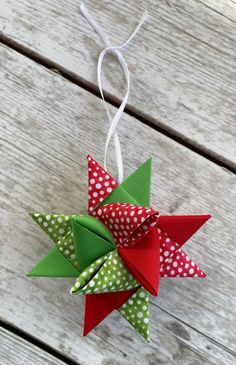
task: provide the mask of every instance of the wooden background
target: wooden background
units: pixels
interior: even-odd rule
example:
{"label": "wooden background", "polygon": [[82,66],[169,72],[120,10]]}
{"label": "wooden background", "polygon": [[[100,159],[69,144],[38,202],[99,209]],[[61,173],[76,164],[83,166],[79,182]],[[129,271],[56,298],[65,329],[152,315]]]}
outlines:
{"label": "wooden background", "polygon": [[[0,337],[0,363],[4,365],[35,364],[119,365],[128,364],[234,365],[236,349],[235,314],[236,206],[236,70],[236,3],[232,0],[159,0],[103,1],[87,0],[86,4],[103,26],[115,45],[125,42],[145,7],[149,9],[149,18],[125,54],[131,73],[132,82],[129,103],[119,127],[119,133],[125,158],[125,175],[127,176],[148,157],[154,156],[152,205],[165,214],[192,214],[211,213],[214,217],[186,246],[186,250],[208,274],[206,279],[162,279],[159,296],[151,299],[150,311],[151,325],[151,343],[147,345],[117,313],[113,313],[86,338],[82,337],[84,303],[82,297],[73,297],[68,294],[72,279],[28,278],[24,275],[51,248],[51,243],[27,216],[27,211],[44,211],[78,213],[87,207],[86,154],[91,153],[98,161],[102,161],[108,122],[99,96],[96,79],[96,63],[103,44],[81,15],[78,2],[70,0],[0,0],[0,133],[1,139],[0,178],[1,200],[0,222],[1,228]],[[104,76],[107,99],[114,114],[124,92],[124,78],[113,58],[108,56]],[[115,163],[112,157],[109,164],[110,173],[115,173]]]}

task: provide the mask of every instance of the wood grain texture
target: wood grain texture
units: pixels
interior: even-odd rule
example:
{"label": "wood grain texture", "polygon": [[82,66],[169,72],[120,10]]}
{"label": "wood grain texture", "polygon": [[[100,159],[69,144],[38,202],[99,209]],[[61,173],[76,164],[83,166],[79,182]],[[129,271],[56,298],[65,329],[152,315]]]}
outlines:
{"label": "wood grain texture", "polygon": [[4,328],[0,328],[0,363],[3,365],[65,365],[65,363],[59,360],[46,352],[31,344],[16,335],[13,334]]}
{"label": "wood grain texture", "polygon": [[[133,30],[140,15],[145,7],[149,9],[149,17],[140,34],[133,41],[126,54],[132,77],[132,84],[129,102],[129,109],[154,124],[199,148],[206,153],[236,169],[236,131],[235,127],[236,111],[235,95],[236,85],[235,65],[236,53],[236,5],[234,1],[194,0],[162,0],[158,1],[134,0],[129,1],[121,0],[115,2],[87,0],[86,2],[111,38],[114,45],[121,44]],[[15,0],[6,0],[0,12],[1,28],[3,33],[17,42],[33,50],[79,76],[79,81],[96,88],[96,63],[103,44],[81,15],[79,9],[79,3],[73,0],[47,1],[23,0],[19,3]],[[114,100],[120,100],[124,87],[124,80],[119,68],[114,61],[108,62],[105,72],[105,88]]]}
{"label": "wood grain texture", "polygon": [[[82,364],[104,365],[133,364],[139,362],[143,364],[179,364],[184,365],[221,364],[234,365],[235,329],[234,323],[235,309],[233,305],[235,276],[235,244],[236,228],[234,223],[235,211],[235,176],[128,116],[124,116],[119,129],[125,157],[125,171],[126,177],[141,163],[152,155],[154,159],[152,204],[164,214],[191,214],[210,213],[215,217],[186,246],[187,251],[209,275],[205,280],[177,279],[162,279],[159,298],[153,298],[150,310],[152,341],[148,346],[117,313],[112,314],[86,338],[82,337],[84,298],[68,296],[72,280],[43,278],[38,279],[26,278],[25,275],[42,256],[47,253],[52,244],[27,216],[27,211],[63,212],[76,213],[85,211],[87,201],[86,154],[90,153],[101,162],[107,129],[104,110],[99,99],[80,88],[4,46],[0,48],[1,66],[0,70],[1,170],[0,180],[1,198],[1,254],[0,312],[1,318],[21,328]],[[114,161],[111,157],[110,172],[114,172]]]}

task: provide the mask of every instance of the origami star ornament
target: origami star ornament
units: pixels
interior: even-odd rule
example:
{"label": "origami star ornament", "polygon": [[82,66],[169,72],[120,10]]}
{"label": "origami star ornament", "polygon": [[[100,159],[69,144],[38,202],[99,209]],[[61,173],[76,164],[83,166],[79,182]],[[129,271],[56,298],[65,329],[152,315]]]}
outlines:
{"label": "origami star ornament", "polygon": [[86,294],[84,326],[84,332],[85,336],[107,316],[115,309],[148,341],[150,340],[149,327],[149,313],[148,309],[149,293],[157,297],[160,277],[205,277],[205,273],[188,257],[181,247],[210,217],[210,215],[172,216],[162,216],[155,210],[150,207],[151,159],[147,161],[122,183],[118,184],[92,157],[88,155],[88,188],[89,192],[88,209],[88,215],[79,215],[31,214],[32,217],[54,242],[56,246],[32,270],[28,275],[33,276],[64,277],[76,277],[75,283],[71,289],[72,294]]}

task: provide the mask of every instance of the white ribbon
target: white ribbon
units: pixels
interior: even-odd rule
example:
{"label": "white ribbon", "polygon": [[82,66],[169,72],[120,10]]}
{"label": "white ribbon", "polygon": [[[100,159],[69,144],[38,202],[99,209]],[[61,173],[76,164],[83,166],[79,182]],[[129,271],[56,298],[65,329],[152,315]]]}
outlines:
{"label": "white ribbon", "polygon": [[[130,87],[130,79],[129,70],[126,62],[121,52],[122,48],[124,48],[133,38],[140,28],[144,22],[147,16],[147,11],[144,12],[137,26],[130,36],[126,42],[119,46],[111,46],[109,38],[107,36],[84,5],[81,3],[80,9],[86,19],[91,26],[104,42],[106,44],[106,48],[101,52],[98,60],[97,71],[97,77],[99,89],[101,94],[102,98],[108,117],[110,123],[110,127],[107,136],[105,145],[104,160],[104,167],[107,171],[107,156],[110,140],[114,134],[114,140],[116,159],[118,170],[118,180],[120,184],[123,179],[123,166],[121,149],[117,131],[116,130],[118,124],[120,120],[128,100]],[[112,118],[105,101],[102,84],[102,70],[103,60],[105,56],[109,52],[113,53],[116,55],[124,73],[126,79],[127,87],[126,93],[122,102],[120,106],[115,114],[113,118]]]}

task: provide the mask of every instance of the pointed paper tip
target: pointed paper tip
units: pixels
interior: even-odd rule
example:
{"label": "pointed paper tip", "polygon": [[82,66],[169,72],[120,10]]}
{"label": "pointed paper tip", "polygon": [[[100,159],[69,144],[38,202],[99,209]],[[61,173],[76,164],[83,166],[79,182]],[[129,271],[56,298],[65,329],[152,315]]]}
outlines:
{"label": "pointed paper tip", "polygon": [[149,167],[152,168],[152,157],[149,158],[138,167],[141,167],[147,165],[151,166]]}
{"label": "pointed paper tip", "polygon": [[213,217],[209,214],[207,215],[203,215],[204,218],[205,216],[205,221],[206,221],[212,218]]}
{"label": "pointed paper tip", "polygon": [[88,161],[91,160],[95,161],[93,157],[89,154],[87,154],[87,159]]}
{"label": "pointed paper tip", "polygon": [[175,241],[181,246],[193,236],[212,216],[208,214],[209,215],[191,215],[181,216],[183,215],[177,216],[160,216],[158,223],[159,226],[165,231],[167,235]]}
{"label": "pointed paper tip", "polygon": [[204,278],[207,276],[205,272],[202,270],[201,271],[202,273],[201,277]]}
{"label": "pointed paper tip", "polygon": [[89,330],[86,328],[84,328],[83,333],[83,337],[86,337],[90,331],[91,330]]}
{"label": "pointed paper tip", "polygon": [[36,277],[39,275],[35,275],[35,269],[34,271],[35,267],[33,267],[26,275],[26,277]]}
{"label": "pointed paper tip", "polygon": [[150,206],[151,184],[152,162],[152,158],[150,158],[143,163],[127,178],[125,180],[121,185],[137,202],[140,205],[145,207],[149,207]]}
{"label": "pointed paper tip", "polygon": [[40,216],[41,213],[32,212],[28,212],[27,215],[33,219],[33,220],[37,222],[37,217]]}
{"label": "pointed paper tip", "polygon": [[37,276],[39,275],[35,275],[34,271],[36,270],[34,270],[35,268],[34,266],[26,275],[26,277],[32,277]]}

